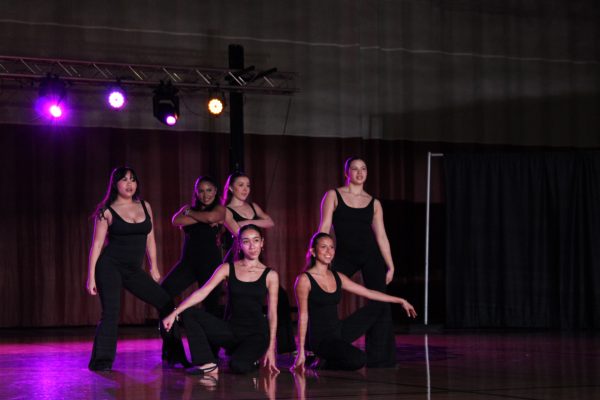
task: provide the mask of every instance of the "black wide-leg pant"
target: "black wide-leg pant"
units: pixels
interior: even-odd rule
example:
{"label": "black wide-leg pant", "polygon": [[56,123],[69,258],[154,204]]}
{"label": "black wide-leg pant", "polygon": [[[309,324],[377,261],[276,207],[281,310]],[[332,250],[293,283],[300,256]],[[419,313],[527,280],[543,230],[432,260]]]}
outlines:
{"label": "black wide-leg pant", "polygon": [[314,351],[316,355],[325,360],[325,369],[338,370],[355,370],[363,367],[368,361],[368,354],[352,345],[353,342],[362,336],[369,333],[378,322],[384,313],[387,304],[378,302],[371,302],[357,310],[345,319],[341,321],[341,336],[322,339]]}
{"label": "black wide-leg pant", "polygon": [[232,371],[238,373],[247,373],[257,368],[257,363],[267,350],[269,342],[269,336],[267,331],[260,333],[243,332],[238,329],[230,322],[219,319],[201,309],[191,308],[184,311],[181,315],[186,331],[193,365],[198,365],[217,362],[217,357],[213,351],[215,347],[224,347],[230,356],[229,364]]}
{"label": "black wide-leg pant", "polygon": [[96,284],[102,307],[101,318],[97,326],[91,359],[89,365],[89,369],[110,369],[115,358],[122,287],[127,290],[143,301],[152,305],[159,311],[159,315],[162,316],[172,310],[171,296],[139,266],[126,265],[107,256],[101,256],[96,266],[95,275]]}
{"label": "black wide-leg pant", "polygon": [[[191,261],[182,259],[174,266],[162,282],[161,285],[172,298],[178,296],[195,282],[201,287],[206,283],[213,274],[215,269],[219,266],[221,260],[208,260],[201,265],[194,266]],[[217,285],[211,292],[202,303],[203,307],[206,311],[219,318],[223,318],[223,311],[219,304],[219,300],[221,296],[221,285]]]}
{"label": "black wide-leg pant", "polygon": [[[391,308],[388,303],[369,301],[369,304],[374,303],[379,305],[374,308],[381,310],[377,313],[378,317],[366,332],[365,341],[368,367],[394,367],[396,360],[395,355],[395,344]],[[386,292],[386,285],[385,281],[387,269],[384,261],[377,248],[368,256],[364,262],[359,262],[355,259],[351,259],[337,252],[333,266],[336,271],[342,272],[350,278],[360,269],[365,287],[382,292]]]}

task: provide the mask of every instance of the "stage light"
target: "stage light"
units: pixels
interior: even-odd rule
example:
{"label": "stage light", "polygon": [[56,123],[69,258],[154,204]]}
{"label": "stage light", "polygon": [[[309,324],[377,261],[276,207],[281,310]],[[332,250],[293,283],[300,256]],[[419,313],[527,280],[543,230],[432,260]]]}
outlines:
{"label": "stage light", "polygon": [[65,84],[55,75],[48,74],[40,83],[39,92],[39,96],[36,103],[36,110],[41,115],[52,120],[57,120],[63,118],[65,114],[65,107],[64,100],[66,96],[66,91]]}
{"label": "stage light", "polygon": [[107,101],[111,108],[117,110],[124,108],[127,100],[126,94],[124,90],[119,83],[117,83],[109,88],[107,96]]}
{"label": "stage light", "polygon": [[160,85],[154,90],[153,103],[153,114],[160,122],[169,126],[175,125],[179,117],[179,99],[177,95],[178,89],[174,87],[170,81],[166,83],[161,81]]}
{"label": "stage light", "polygon": [[218,116],[222,113],[224,109],[226,104],[225,102],[225,98],[224,94],[217,95],[213,94],[211,94],[208,101],[207,105],[209,113],[213,115],[214,116]]}

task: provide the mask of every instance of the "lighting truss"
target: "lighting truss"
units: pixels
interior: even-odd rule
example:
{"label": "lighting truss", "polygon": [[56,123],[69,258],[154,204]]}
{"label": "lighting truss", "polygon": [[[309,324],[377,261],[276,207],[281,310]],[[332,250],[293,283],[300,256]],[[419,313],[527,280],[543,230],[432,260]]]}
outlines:
{"label": "lighting truss", "polygon": [[38,81],[50,74],[60,76],[61,80],[79,85],[103,85],[113,83],[118,79],[121,85],[155,87],[162,81],[170,81],[179,88],[194,90],[214,90],[272,95],[290,95],[298,91],[295,84],[297,74],[292,72],[281,72],[273,68],[263,71],[252,72],[254,67],[241,70],[187,66],[152,65],[42,58],[36,58],[0,55],[0,80],[23,82],[24,81]]}

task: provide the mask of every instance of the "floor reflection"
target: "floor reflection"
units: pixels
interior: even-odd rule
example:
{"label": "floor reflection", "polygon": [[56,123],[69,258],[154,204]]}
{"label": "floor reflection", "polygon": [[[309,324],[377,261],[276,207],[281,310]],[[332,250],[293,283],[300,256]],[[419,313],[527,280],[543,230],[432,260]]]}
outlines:
{"label": "floor reflection", "polygon": [[255,373],[248,375],[231,374],[224,365],[221,373],[215,376],[189,376],[181,369],[164,369],[160,360],[160,340],[152,328],[125,328],[122,333],[113,371],[95,373],[87,370],[94,331],[87,329],[23,331],[1,331],[0,354],[0,399],[237,399],[311,399],[315,398],[356,399],[492,399],[600,399],[600,386],[597,382],[600,375],[600,338],[592,333],[529,332],[507,333],[456,333],[397,336],[397,368],[361,370],[354,372],[308,370],[304,373],[290,373],[288,369],[293,361],[292,355],[279,355],[278,363],[282,372],[278,374]]}

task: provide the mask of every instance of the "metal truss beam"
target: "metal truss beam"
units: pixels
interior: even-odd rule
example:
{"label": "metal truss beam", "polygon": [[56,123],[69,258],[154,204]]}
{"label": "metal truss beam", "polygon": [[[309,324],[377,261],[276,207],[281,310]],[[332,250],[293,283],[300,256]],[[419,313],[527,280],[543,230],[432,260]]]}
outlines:
{"label": "metal truss beam", "polygon": [[61,80],[75,84],[87,86],[113,84],[119,81],[122,86],[140,86],[151,87],[156,86],[162,81],[171,81],[177,87],[192,90],[216,90],[233,92],[252,93],[267,95],[291,95],[299,90],[294,86],[297,74],[292,72],[281,72],[274,68],[262,71],[249,67],[242,70],[188,66],[148,65],[60,59],[21,57],[0,55],[0,80],[25,81],[38,81],[44,78],[49,74],[59,76]]}

